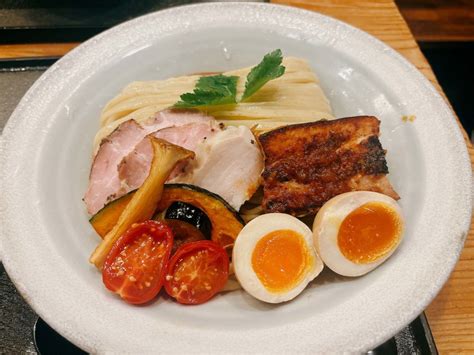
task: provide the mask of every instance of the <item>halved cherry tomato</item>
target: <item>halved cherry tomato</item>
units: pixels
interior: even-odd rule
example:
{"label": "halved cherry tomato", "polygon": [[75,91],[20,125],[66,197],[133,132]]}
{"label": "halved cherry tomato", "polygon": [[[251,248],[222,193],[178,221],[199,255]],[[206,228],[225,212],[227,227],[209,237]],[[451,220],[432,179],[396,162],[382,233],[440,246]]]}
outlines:
{"label": "halved cherry tomato", "polygon": [[205,302],[211,298],[223,288],[228,279],[229,263],[229,258],[225,250],[217,243],[207,240],[191,242],[182,245],[176,252],[169,262],[167,274],[165,280],[165,289],[168,294],[182,304],[200,304]]}
{"label": "halved cherry tomato", "polygon": [[158,294],[163,284],[166,267],[171,252],[173,241],[173,235],[170,228],[161,222],[149,220],[142,223],[132,225],[116,242],[107,256],[102,272],[104,285],[110,290],[116,293],[128,303],[139,304],[148,302]]}

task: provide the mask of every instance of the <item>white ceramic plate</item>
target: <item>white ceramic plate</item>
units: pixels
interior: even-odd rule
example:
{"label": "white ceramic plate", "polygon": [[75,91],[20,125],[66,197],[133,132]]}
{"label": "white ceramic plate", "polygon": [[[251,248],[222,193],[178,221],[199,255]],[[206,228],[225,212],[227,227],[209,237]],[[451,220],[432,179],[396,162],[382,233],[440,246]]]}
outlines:
{"label": "white ceramic plate", "polygon": [[[93,352],[234,352],[262,352],[275,353],[357,351],[370,349],[390,337],[422,312],[448,278],[463,245],[471,214],[471,170],[463,139],[451,112],[437,92],[415,68],[387,46],[363,32],[338,21],[318,14],[285,7],[246,3],[214,3],[172,9],[145,16],[111,29],[78,47],[55,64],[33,85],[14,112],[4,131],[1,159],[2,190],[1,197],[2,234],[1,241],[2,258],[8,273],[23,296],[49,324],[80,347]],[[243,292],[222,295],[201,306],[185,307],[162,298],[149,307],[134,307],[126,304],[104,289],[100,275],[87,261],[98,240],[90,225],[81,199],[86,188],[91,155],[91,143],[98,126],[100,108],[130,81],[157,79],[194,72],[219,71],[255,64],[265,53],[280,47],[285,54],[306,57],[318,74],[337,116],[376,115],[381,119],[382,143],[386,148],[391,180],[402,198],[401,202],[407,221],[407,235],[399,250],[380,268],[361,278],[348,279],[326,272],[294,301],[276,306],[260,303]],[[402,115],[416,115],[415,122],[402,122]]]}

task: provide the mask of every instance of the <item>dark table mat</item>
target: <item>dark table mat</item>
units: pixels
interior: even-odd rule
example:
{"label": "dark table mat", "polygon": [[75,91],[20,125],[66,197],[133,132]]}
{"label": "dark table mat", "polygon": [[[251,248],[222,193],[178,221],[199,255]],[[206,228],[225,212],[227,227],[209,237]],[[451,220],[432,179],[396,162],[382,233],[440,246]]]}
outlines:
{"label": "dark table mat", "polygon": [[0,262],[0,354],[36,354],[35,347],[33,341],[33,326],[37,318],[36,313],[29,307],[18,293],[4,269],[3,265]]}
{"label": "dark table mat", "polygon": [[[8,276],[2,264],[0,262],[0,354],[36,354],[35,348],[33,342],[33,334],[32,330],[37,317],[36,313],[29,307],[18,293]],[[32,84],[44,71],[30,71],[28,72],[12,72],[0,73],[0,130],[3,131],[3,128],[12,112],[20,99]]]}
{"label": "dark table mat", "polygon": [[147,13],[174,6],[192,3],[203,2],[206,0],[130,0],[126,1],[114,0],[101,1],[91,0],[74,1],[40,0],[30,0],[26,1],[12,0],[0,0],[0,28],[19,28],[84,27],[110,27],[114,25]]}
{"label": "dark table mat", "polygon": [[0,72],[0,131],[2,131],[9,117],[23,95],[35,81],[44,71],[19,71],[17,72]]}

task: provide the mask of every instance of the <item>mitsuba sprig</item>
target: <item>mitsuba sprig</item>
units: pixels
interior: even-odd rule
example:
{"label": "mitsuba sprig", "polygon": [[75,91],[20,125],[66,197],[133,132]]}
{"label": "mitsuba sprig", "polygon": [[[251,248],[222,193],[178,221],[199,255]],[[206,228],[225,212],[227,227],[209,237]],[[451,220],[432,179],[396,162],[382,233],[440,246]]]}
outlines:
{"label": "mitsuba sprig", "polygon": [[185,93],[180,96],[180,100],[172,106],[178,108],[189,108],[205,106],[236,104],[249,98],[269,81],[277,78],[283,75],[285,71],[285,67],[281,64],[283,59],[281,50],[277,49],[270,53],[266,54],[260,63],[251,69],[246,79],[245,88],[244,92],[239,101],[237,98],[237,88],[238,76],[226,76],[221,74],[217,75],[200,77],[198,80],[192,93]]}

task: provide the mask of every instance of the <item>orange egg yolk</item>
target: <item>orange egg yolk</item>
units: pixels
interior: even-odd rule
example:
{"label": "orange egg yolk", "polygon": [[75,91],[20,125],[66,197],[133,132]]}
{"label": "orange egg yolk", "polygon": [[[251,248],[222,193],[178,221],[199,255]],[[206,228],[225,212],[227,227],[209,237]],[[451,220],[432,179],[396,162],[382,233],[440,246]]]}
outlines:
{"label": "orange egg yolk", "polygon": [[352,262],[361,264],[373,262],[384,256],[397,245],[400,239],[402,224],[399,214],[391,207],[386,204],[378,202],[370,202],[360,206],[347,215],[340,226],[338,234],[338,243],[339,249],[344,256]]}
{"label": "orange egg yolk", "polygon": [[252,266],[257,276],[266,289],[277,294],[291,289],[300,282],[314,262],[312,255],[308,251],[305,240],[301,234],[291,230],[276,230],[264,236],[257,242],[252,255]]}

